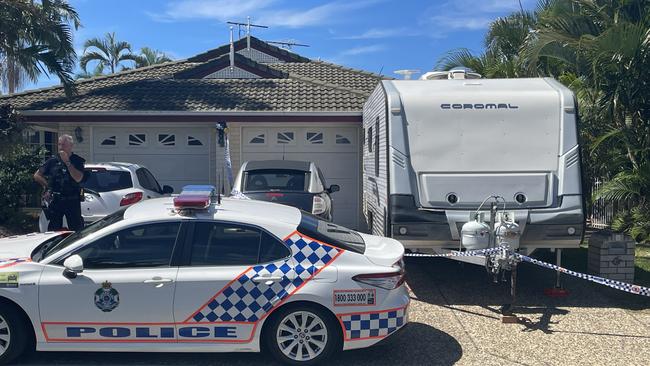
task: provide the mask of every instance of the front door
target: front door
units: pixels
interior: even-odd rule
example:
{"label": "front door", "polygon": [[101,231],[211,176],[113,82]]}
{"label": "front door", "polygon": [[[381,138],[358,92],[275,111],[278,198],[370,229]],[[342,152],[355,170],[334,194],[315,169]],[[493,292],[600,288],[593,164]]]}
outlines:
{"label": "front door", "polygon": [[42,325],[47,342],[104,342],[108,343],[175,342],[176,336],[173,313],[173,298],[178,267],[171,267],[170,264],[181,222],[166,222],[133,226],[104,236],[84,246],[72,254],[78,254],[84,260],[84,271],[74,279],[65,278],[62,265],[50,265],[44,270],[40,282],[39,306]]}

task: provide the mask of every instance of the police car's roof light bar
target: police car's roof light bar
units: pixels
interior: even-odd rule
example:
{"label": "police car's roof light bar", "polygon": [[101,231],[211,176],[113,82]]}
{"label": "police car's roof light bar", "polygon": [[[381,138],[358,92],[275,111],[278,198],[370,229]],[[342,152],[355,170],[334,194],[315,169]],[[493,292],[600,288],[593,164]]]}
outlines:
{"label": "police car's roof light bar", "polygon": [[202,210],[206,209],[211,205],[212,201],[217,195],[216,187],[208,185],[188,185],[183,187],[181,193],[173,199],[174,207],[179,210],[188,210],[186,209]]}

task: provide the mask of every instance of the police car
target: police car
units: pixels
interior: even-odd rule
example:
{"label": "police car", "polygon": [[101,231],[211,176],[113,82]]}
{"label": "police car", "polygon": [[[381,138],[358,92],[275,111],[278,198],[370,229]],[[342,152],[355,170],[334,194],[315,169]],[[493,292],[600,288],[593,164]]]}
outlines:
{"label": "police car", "polygon": [[403,246],[393,239],[362,234],[325,221],[292,207],[266,202],[228,198],[220,199],[209,186],[185,187],[181,195],[148,200],[122,209],[77,232],[38,233],[0,240],[0,283],[0,363],[11,362],[30,346],[42,351],[228,352],[269,352],[283,363],[307,365],[321,362],[336,351],[368,347],[395,333],[407,323],[408,294],[404,283]]}

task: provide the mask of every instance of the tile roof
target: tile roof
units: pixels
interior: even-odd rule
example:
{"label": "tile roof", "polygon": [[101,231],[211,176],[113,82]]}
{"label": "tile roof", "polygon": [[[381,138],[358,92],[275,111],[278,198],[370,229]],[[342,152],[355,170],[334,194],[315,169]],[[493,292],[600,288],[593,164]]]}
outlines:
{"label": "tile roof", "polygon": [[223,47],[183,60],[77,81],[78,95],[67,98],[61,86],[34,90],[0,97],[0,104],[9,103],[22,110],[59,111],[212,111],[287,111],[324,112],[335,111],[362,112],[363,103],[383,76],[319,61],[312,61],[259,41],[291,61],[279,63],[260,64],[250,61],[268,73],[271,78],[255,79],[204,79],[182,78],[192,74],[192,70],[201,70],[215,63],[215,59],[223,55]]}

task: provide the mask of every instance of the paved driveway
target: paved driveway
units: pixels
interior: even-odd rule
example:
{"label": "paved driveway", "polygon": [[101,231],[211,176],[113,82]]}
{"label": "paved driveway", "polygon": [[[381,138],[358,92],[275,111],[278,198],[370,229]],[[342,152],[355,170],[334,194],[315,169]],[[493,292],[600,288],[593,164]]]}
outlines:
{"label": "paved driveway", "polygon": [[[500,305],[509,301],[509,289],[506,284],[493,284],[487,277],[483,268],[442,259],[411,258],[407,260],[408,281],[413,297],[410,313],[411,324],[390,343],[369,349],[340,353],[332,363],[339,365],[518,365],[650,365],[650,299],[621,293],[576,279],[569,278],[563,282],[572,294],[566,299],[551,299],[544,297],[542,291],[554,283],[554,273],[528,264],[521,264],[519,275],[519,296],[515,312],[523,321],[519,324],[501,324],[499,311]],[[44,353],[37,353],[19,362],[26,365],[274,365],[265,354],[212,354]]]}

